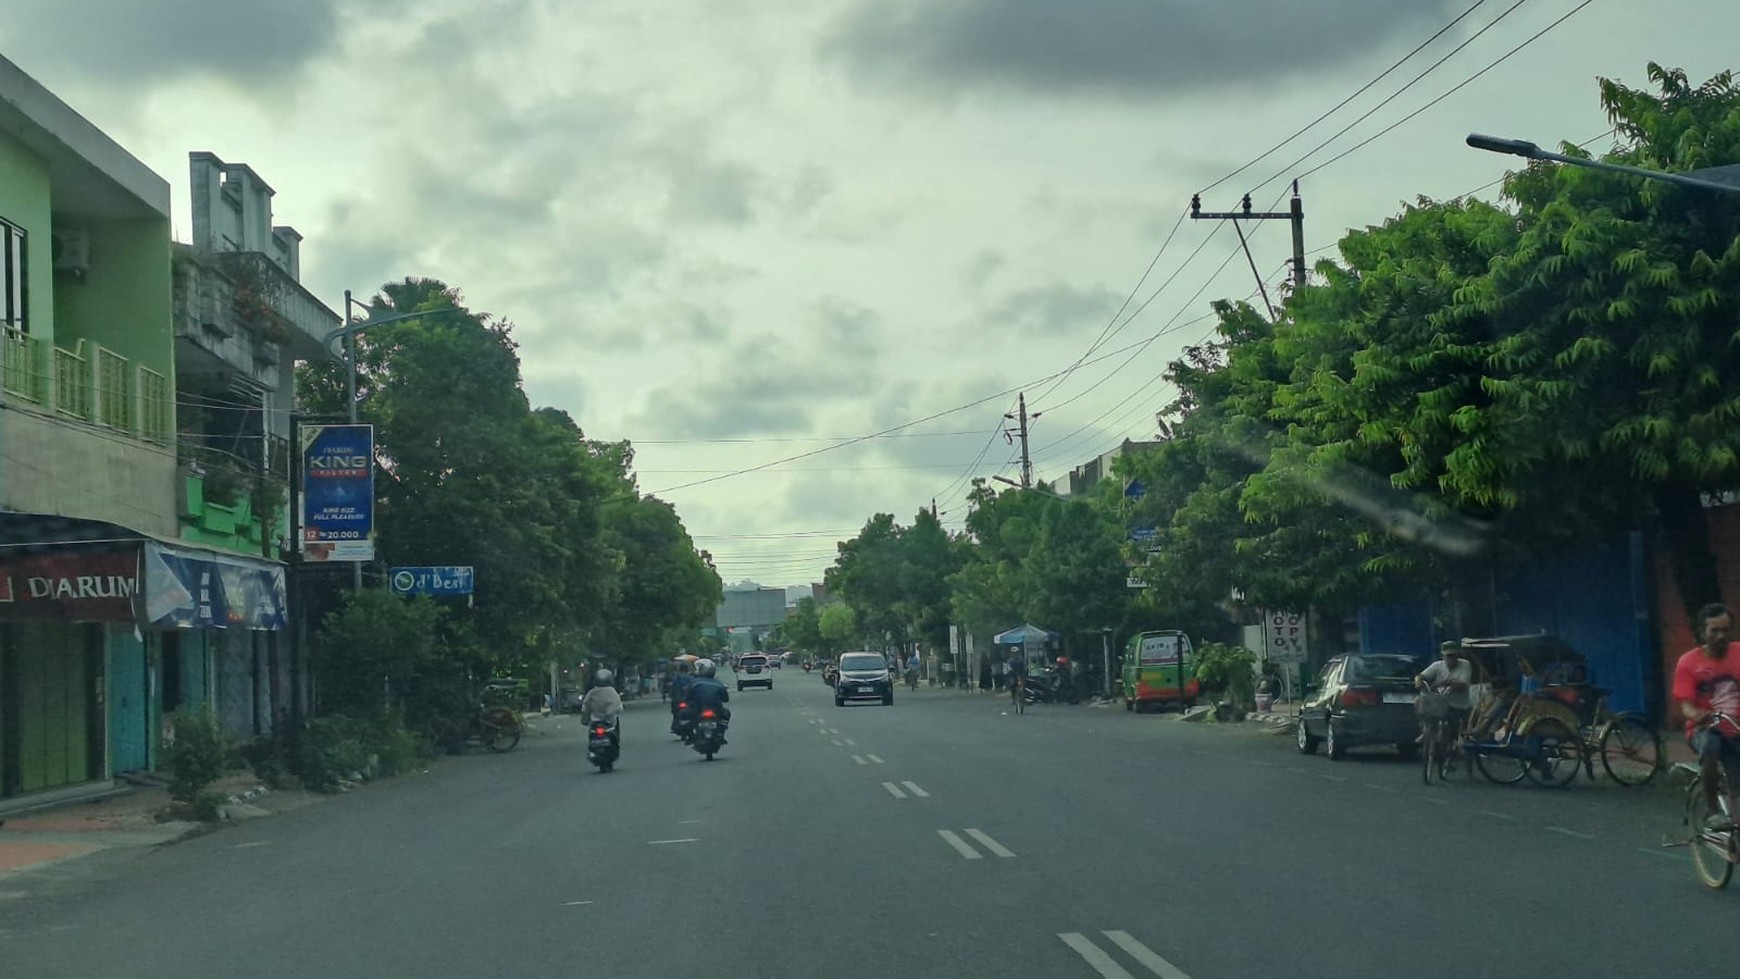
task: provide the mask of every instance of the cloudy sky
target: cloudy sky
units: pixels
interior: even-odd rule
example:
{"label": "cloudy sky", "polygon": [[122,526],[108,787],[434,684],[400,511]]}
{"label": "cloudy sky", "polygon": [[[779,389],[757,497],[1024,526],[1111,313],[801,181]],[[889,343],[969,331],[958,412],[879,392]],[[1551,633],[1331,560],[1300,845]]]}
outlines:
{"label": "cloudy sky", "polygon": [[[330,304],[403,275],[435,276],[461,288],[472,306],[516,322],[530,397],[569,410],[592,436],[636,442],[642,487],[675,501],[698,542],[718,554],[725,577],[779,584],[817,579],[838,541],[878,509],[906,519],[933,499],[957,527],[968,477],[1013,474],[1012,449],[996,432],[1019,387],[1041,413],[1032,438],[1037,474],[1052,479],[1123,440],[1150,435],[1165,363],[1205,333],[1208,300],[1249,296],[1257,285],[1229,227],[1180,219],[1198,189],[1208,209],[1231,209],[1248,190],[1261,210],[1303,175],[1307,248],[1318,249],[1419,195],[1454,197],[1497,179],[1508,160],[1462,146],[1467,131],[1579,142],[1606,129],[1595,100],[1598,75],[1641,85],[1651,59],[1704,77],[1731,66],[1740,10],[1731,0],[1316,0],[302,0],[8,0],[0,50],[173,183],[181,236],[187,236],[186,153],[202,149],[253,166],[277,190],[276,219],[303,232],[304,280]],[[1223,183],[1215,182],[1298,130],[1464,13],[1440,39],[1300,138]],[[1273,290],[1289,251],[1284,222],[1254,227],[1254,257]],[[1444,94],[1545,29],[1522,51],[1368,146],[1316,168]],[[1060,380],[1041,380],[1073,365],[1106,332],[1095,356]],[[843,441],[924,419],[887,437]]]}

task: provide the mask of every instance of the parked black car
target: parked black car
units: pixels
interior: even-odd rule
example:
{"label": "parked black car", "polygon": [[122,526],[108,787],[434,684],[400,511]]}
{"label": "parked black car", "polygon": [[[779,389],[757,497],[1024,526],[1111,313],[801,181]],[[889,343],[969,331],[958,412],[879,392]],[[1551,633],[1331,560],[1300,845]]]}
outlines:
{"label": "parked black car", "polygon": [[1296,730],[1297,745],[1301,753],[1312,754],[1324,743],[1330,758],[1340,760],[1351,747],[1380,744],[1393,745],[1407,758],[1417,753],[1419,728],[1414,705],[1417,694],[1412,681],[1429,660],[1408,654],[1346,654],[1327,661],[1315,682],[1308,686]]}

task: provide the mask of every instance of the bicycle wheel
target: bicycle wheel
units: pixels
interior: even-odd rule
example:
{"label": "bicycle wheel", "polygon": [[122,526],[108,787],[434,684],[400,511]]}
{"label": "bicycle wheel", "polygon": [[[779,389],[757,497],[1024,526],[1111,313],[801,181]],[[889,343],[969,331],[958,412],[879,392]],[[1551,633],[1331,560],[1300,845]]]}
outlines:
{"label": "bicycle wheel", "polygon": [[484,746],[492,752],[502,753],[510,750],[518,744],[521,736],[521,727],[517,718],[509,711],[504,708],[494,708],[485,712],[481,719],[481,733]]}
{"label": "bicycle wheel", "polygon": [[1474,765],[1487,780],[1496,784],[1508,785],[1517,783],[1527,776],[1527,768],[1525,760],[1507,751],[1501,752],[1478,751],[1473,753]]}
{"label": "bicycle wheel", "polygon": [[1731,831],[1706,831],[1702,825],[1709,813],[1700,784],[1695,781],[1688,790],[1687,816],[1693,862],[1700,880],[1708,887],[1715,889],[1725,888],[1729,882],[1734,868],[1728,854],[1732,846]]}
{"label": "bicycle wheel", "polygon": [[1563,788],[1575,780],[1583,765],[1582,743],[1579,735],[1562,722],[1553,717],[1542,717],[1533,722],[1524,738],[1530,748],[1526,760],[1526,771],[1531,780],[1542,787]]}
{"label": "bicycle wheel", "polygon": [[1663,755],[1663,746],[1658,733],[1636,715],[1624,714],[1613,718],[1602,730],[1598,743],[1603,768],[1614,781],[1629,787],[1639,787],[1650,783],[1660,769]]}

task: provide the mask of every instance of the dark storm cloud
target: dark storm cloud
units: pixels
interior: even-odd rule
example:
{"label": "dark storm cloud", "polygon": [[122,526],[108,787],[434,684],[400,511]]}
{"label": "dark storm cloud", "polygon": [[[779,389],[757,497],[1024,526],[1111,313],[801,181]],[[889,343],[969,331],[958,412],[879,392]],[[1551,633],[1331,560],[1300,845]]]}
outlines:
{"label": "dark storm cloud", "polygon": [[1060,283],[1046,286],[1024,289],[1007,297],[988,314],[992,324],[1000,328],[1010,328],[1031,336],[1090,336],[1105,325],[1107,320],[1118,307],[1122,297],[1106,289],[1084,288]]}
{"label": "dark storm cloud", "polygon": [[1137,96],[1268,83],[1363,57],[1402,34],[1442,19],[1449,8],[1444,0],[1327,0],[1305,5],[1292,0],[1077,0],[1067,3],[1053,0],[863,0],[823,43],[823,55],[837,58],[866,78],[907,82],[944,89],[997,88],[1058,93],[1104,93]]}
{"label": "dark storm cloud", "polygon": [[190,75],[211,75],[249,82],[269,81],[300,69],[336,44],[339,22],[337,0],[14,0],[0,24],[0,43],[28,62],[75,67],[81,75],[116,84],[147,84]]}
{"label": "dark storm cloud", "polygon": [[875,339],[879,322],[872,311],[836,301],[823,302],[803,327],[784,335],[768,334],[744,338],[718,350],[702,372],[675,378],[651,392],[632,428],[664,438],[717,438],[802,433],[808,430],[815,405],[873,396],[883,383],[876,365],[879,359]]}

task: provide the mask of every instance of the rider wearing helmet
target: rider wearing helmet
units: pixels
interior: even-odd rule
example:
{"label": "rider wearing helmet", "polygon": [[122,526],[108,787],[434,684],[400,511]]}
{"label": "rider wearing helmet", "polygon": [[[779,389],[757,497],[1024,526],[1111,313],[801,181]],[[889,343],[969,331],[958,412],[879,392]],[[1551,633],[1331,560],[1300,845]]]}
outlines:
{"label": "rider wearing helmet", "polygon": [[731,715],[726,703],[729,698],[729,689],[724,683],[716,679],[716,666],[711,659],[702,659],[695,664],[697,673],[688,690],[688,698],[692,711],[698,715],[702,710],[713,709],[719,721],[720,743],[725,743],[725,735]]}
{"label": "rider wearing helmet", "polygon": [[686,660],[680,660],[677,665],[677,674],[671,679],[670,692],[671,728],[674,734],[677,729],[679,705],[686,701],[686,695],[695,677],[691,673],[690,663]]}
{"label": "rider wearing helmet", "polygon": [[611,724],[613,741],[620,745],[620,726],[619,719],[623,706],[620,696],[612,685],[613,675],[609,669],[600,669],[594,676],[594,686],[582,697],[579,707],[582,724],[590,725],[594,720]]}

